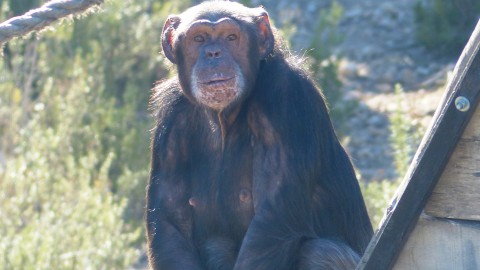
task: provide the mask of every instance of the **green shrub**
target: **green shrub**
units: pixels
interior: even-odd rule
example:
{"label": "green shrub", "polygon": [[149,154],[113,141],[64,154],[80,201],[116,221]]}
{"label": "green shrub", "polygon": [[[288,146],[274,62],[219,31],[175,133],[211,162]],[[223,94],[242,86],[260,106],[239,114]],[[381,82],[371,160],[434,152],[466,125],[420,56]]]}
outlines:
{"label": "green shrub", "polygon": [[414,122],[409,115],[409,109],[404,95],[404,91],[400,84],[395,85],[396,105],[396,109],[389,118],[390,122],[390,143],[391,147],[394,152],[394,160],[397,176],[400,178],[404,176],[410,164],[412,158],[421,139],[420,128],[418,125],[412,124]]}
{"label": "green shrub", "polygon": [[344,37],[339,33],[338,26],[344,11],[342,6],[338,2],[333,1],[329,9],[321,9],[318,18],[319,18],[314,30],[314,34],[310,46],[311,48],[306,53],[312,61],[310,63],[310,69],[313,73],[316,80],[324,87],[326,92],[332,92],[340,88],[341,84],[336,73],[336,69],[335,61],[331,57],[333,49],[341,43]]}
{"label": "green shrub", "polygon": [[331,115],[338,128],[343,129],[340,123],[344,123],[357,104],[351,101],[347,101],[343,99],[342,84],[338,76],[338,61],[332,54],[333,49],[341,43],[343,38],[338,29],[338,25],[343,15],[344,9],[337,1],[333,1],[329,9],[324,9],[320,10],[319,18],[314,30],[314,34],[310,46],[306,53],[308,57],[308,62],[312,76],[316,82],[320,85],[328,103],[331,111]]}
{"label": "green shrub", "polygon": [[[23,124],[21,115],[25,113],[19,105],[24,98],[21,92],[8,83],[0,83],[0,118],[5,119],[11,114],[18,125],[12,128],[0,125],[2,133],[13,140],[12,150],[0,170],[0,265],[5,269],[121,269],[130,266],[139,256],[133,244],[140,236],[141,230],[129,227],[123,219],[127,199],[117,196],[111,192],[111,181],[108,175],[115,157],[113,151],[104,156],[99,128],[115,109],[90,90],[87,77],[79,60],[73,76],[68,80],[62,80],[47,78],[41,95],[33,103],[30,119]],[[2,149],[9,149],[4,144]],[[12,131],[18,132],[14,137]]]}
{"label": "green shrub", "polygon": [[394,181],[386,179],[381,181],[373,181],[366,184],[361,185],[362,191],[369,215],[371,221],[374,229],[378,228],[387,208],[392,200],[396,190],[399,186],[400,180],[394,180]]}
{"label": "green shrub", "polygon": [[406,101],[402,87],[399,85],[395,85],[396,105],[396,109],[389,118],[390,122],[390,133],[391,131],[390,144],[392,149],[397,177],[396,179],[386,179],[382,181],[374,181],[363,185],[362,190],[371,220],[374,227],[378,226],[387,208],[392,200],[396,190],[406,173],[416,149],[419,144],[421,139],[420,128],[412,123],[413,122],[408,113],[409,109],[406,105]]}
{"label": "green shrub", "polygon": [[448,54],[454,56],[458,56],[464,47],[480,16],[480,1],[474,0],[427,0],[418,2],[415,6],[415,19],[417,28],[416,35],[417,40],[429,49],[432,49],[440,53]]}

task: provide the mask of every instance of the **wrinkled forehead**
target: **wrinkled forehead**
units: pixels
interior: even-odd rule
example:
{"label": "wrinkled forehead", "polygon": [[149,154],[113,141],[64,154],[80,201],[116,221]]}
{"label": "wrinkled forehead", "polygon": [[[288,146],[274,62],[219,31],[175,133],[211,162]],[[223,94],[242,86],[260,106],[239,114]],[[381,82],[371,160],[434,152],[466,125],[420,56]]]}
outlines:
{"label": "wrinkled forehead", "polygon": [[240,29],[242,28],[240,24],[236,21],[230,18],[222,18],[216,21],[211,21],[207,19],[199,19],[193,22],[189,25],[187,30],[184,32],[187,36],[190,33],[194,33],[198,31],[214,31],[217,29],[229,29],[231,30],[236,29]]}
{"label": "wrinkled forehead", "polygon": [[199,22],[215,24],[219,22],[231,20],[235,21],[242,26],[248,27],[254,24],[257,19],[265,12],[263,8],[249,8],[235,2],[215,1],[210,2],[205,2],[196,6],[192,7],[188,9],[179,16],[183,19],[179,27],[180,32],[184,32],[191,26],[196,24]]}

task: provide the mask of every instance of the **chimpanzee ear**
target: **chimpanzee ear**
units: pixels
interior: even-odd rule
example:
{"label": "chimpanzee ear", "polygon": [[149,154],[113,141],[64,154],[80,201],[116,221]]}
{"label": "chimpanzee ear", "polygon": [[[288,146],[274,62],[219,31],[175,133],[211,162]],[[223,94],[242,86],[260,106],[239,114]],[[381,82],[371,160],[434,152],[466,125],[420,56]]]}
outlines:
{"label": "chimpanzee ear", "polygon": [[175,32],[181,20],[179,16],[174,15],[170,15],[167,19],[164,25],[161,38],[162,40],[162,47],[165,55],[172,63],[176,64],[176,59],[174,49],[174,38]]}
{"label": "chimpanzee ear", "polygon": [[268,13],[261,7],[258,8],[260,14],[257,18],[256,24],[258,32],[259,53],[262,60],[269,55],[273,51],[274,45],[274,38],[270,24]]}

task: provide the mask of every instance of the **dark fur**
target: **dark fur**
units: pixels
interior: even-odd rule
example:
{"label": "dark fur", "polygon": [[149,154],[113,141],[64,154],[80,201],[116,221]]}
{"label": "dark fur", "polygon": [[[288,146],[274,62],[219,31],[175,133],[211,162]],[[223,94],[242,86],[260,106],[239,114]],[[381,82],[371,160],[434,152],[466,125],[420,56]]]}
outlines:
{"label": "dark fur", "polygon": [[[157,123],[153,138],[150,182],[148,187],[146,217],[148,234],[149,260],[152,268],[165,270],[224,269],[266,270],[299,269],[352,269],[368,243],[372,234],[372,229],[358,184],[350,161],[335,135],[322,94],[304,71],[293,64],[277,44],[272,54],[266,59],[249,59],[260,62],[255,87],[246,93],[237,116],[229,127],[222,143],[217,113],[196,104],[183,91],[176,77],[157,86],[151,101],[157,112]],[[242,22],[246,15],[242,11],[242,16],[228,15]],[[244,34],[254,37],[256,32],[250,30]],[[228,5],[227,1],[215,5]]]}

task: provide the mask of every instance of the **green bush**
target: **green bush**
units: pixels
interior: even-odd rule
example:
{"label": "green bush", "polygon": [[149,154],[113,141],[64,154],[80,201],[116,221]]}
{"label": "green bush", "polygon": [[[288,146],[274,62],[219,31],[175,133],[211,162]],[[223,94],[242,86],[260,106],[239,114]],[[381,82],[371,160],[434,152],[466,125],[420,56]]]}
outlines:
{"label": "green bush", "polygon": [[400,179],[394,180],[394,181],[386,179],[381,181],[374,181],[361,185],[362,191],[369,215],[371,221],[374,229],[376,229],[379,227],[386,210],[391,202],[400,182]]}
{"label": "green bush", "polygon": [[405,175],[421,139],[421,129],[417,126],[412,124],[412,120],[408,114],[409,109],[406,105],[406,101],[402,87],[399,85],[395,85],[396,104],[396,108],[392,115],[389,116],[390,124],[390,144],[393,151],[393,155],[397,177],[396,179],[386,179],[382,181],[374,181],[363,185],[362,190],[371,220],[374,227],[378,226],[384,215],[385,211],[391,202],[396,191],[400,183]]}
{"label": "green bush", "polygon": [[390,131],[391,135],[390,140],[390,145],[394,152],[394,161],[396,169],[397,177],[402,178],[405,174],[410,164],[412,158],[420,142],[421,138],[420,127],[415,124],[411,124],[414,122],[409,115],[409,109],[404,94],[404,90],[400,84],[395,85],[396,105],[396,109],[389,118],[390,122]]}
{"label": "green bush", "polygon": [[345,93],[342,90],[342,84],[338,76],[338,61],[332,54],[333,49],[341,43],[344,38],[338,29],[338,25],[343,15],[344,9],[337,1],[333,1],[330,8],[320,10],[319,18],[314,30],[313,38],[310,45],[310,49],[305,52],[308,57],[308,63],[312,76],[321,87],[329,105],[331,115],[334,121],[341,130],[345,129],[340,123],[344,123],[357,104],[352,101],[346,101],[343,97]]}
{"label": "green bush", "polygon": [[[11,121],[19,120],[17,127],[1,125],[4,135],[13,140],[12,150],[5,163],[0,169],[0,244],[0,265],[5,269],[116,269],[129,267],[137,258],[138,253],[132,244],[140,237],[141,229],[129,228],[123,219],[127,198],[123,198],[112,193],[109,172],[116,157],[114,152],[104,155],[99,128],[115,109],[111,104],[107,104],[92,92],[81,63],[77,62],[75,71],[69,81],[47,78],[41,95],[32,104],[33,109],[28,121],[22,121],[21,115],[25,113],[20,106],[24,98],[19,90],[6,83],[0,84],[0,119],[5,119],[12,115]],[[9,132],[16,131],[15,136]],[[9,149],[5,144],[3,149]]]}
{"label": "green bush", "polygon": [[476,24],[480,17],[480,1],[476,0],[426,0],[417,2],[415,6],[415,19],[417,28],[416,35],[417,40],[429,49],[432,49],[440,53],[456,56],[460,54]]}

